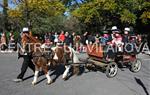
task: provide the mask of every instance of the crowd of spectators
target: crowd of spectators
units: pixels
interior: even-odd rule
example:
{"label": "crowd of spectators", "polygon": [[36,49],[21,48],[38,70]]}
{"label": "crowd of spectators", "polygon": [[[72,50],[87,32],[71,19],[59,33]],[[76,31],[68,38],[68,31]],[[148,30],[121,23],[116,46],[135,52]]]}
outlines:
{"label": "crowd of spectators", "polygon": [[[54,47],[57,43],[61,44],[65,44],[74,48],[76,51],[81,52],[86,52],[86,48],[85,50],[87,44],[98,43],[100,43],[104,45],[108,44],[108,42],[110,42],[118,35],[116,34],[120,34],[125,37],[126,34],[127,36],[129,32],[130,34],[130,30],[129,28],[125,28],[124,32],[120,33],[121,32],[117,29],[116,25],[115,27],[111,27],[116,29],[109,31],[105,31],[98,33],[94,34],[89,32],[84,32],[84,33],[80,35],[76,34],[76,32],[67,32],[61,31],[60,33],[58,32],[49,32],[42,34],[44,35],[38,35],[34,37],[36,37],[41,40],[42,40],[42,42],[46,45],[54,45]],[[15,45],[19,40],[20,37],[19,36],[17,41],[15,41],[13,32],[10,32],[8,37],[6,37],[6,33],[1,33],[0,38],[0,44],[1,52],[11,52],[15,51],[15,49],[11,49],[8,47],[13,47],[10,45]],[[127,38],[122,39],[125,40],[127,40]],[[14,43],[15,44],[10,44],[10,43]],[[131,38],[130,40],[132,40]],[[113,32],[114,31],[116,32]]]}

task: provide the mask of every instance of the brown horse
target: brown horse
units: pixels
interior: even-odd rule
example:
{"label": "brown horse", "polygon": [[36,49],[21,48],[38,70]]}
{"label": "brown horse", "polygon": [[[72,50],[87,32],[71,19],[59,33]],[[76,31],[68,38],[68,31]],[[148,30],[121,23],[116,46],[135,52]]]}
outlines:
{"label": "brown horse", "polygon": [[33,57],[33,62],[35,65],[36,70],[35,71],[34,79],[32,83],[34,86],[37,82],[38,74],[41,67],[42,69],[43,70],[45,74],[47,79],[48,79],[47,84],[51,84],[53,81],[49,75],[48,68],[48,64],[53,65],[57,65],[61,64],[65,66],[66,69],[65,70],[63,74],[63,77],[61,78],[66,79],[68,75],[68,71],[69,72],[71,66],[69,65],[71,64],[67,64],[69,60],[73,60],[73,63],[78,63],[79,61],[77,57],[74,52],[75,52],[72,48],[65,46],[58,46],[50,48],[48,51],[45,51],[45,48],[41,48],[41,46],[40,41],[31,36],[26,35],[24,36],[23,36],[22,40],[23,48],[25,49],[29,42],[30,44],[30,46],[28,46]]}
{"label": "brown horse", "polygon": [[[68,74],[72,65],[73,65],[74,70],[75,69],[73,64],[70,64],[68,62],[70,59],[72,62],[73,63],[80,63],[80,62],[76,54],[74,49],[65,45],[63,46],[56,45],[58,46],[50,48],[53,50],[54,54],[54,58],[53,59],[57,64],[61,64],[65,66],[65,70],[62,76],[63,79],[66,80],[68,76]],[[76,73],[76,71],[72,72],[75,73]]]}
{"label": "brown horse", "polygon": [[50,52],[44,52],[44,50],[40,48],[41,44],[41,42],[37,39],[29,35],[26,35],[26,34],[22,36],[22,41],[21,39],[23,50],[23,52],[27,52],[31,53],[33,58],[33,62],[35,66],[35,70],[34,79],[32,83],[34,86],[37,82],[38,74],[41,67],[44,72],[48,81],[47,80],[47,84],[51,84],[52,82],[52,80],[49,75],[48,69],[48,65],[47,65],[49,62],[52,56],[51,57],[52,51],[50,55]]}

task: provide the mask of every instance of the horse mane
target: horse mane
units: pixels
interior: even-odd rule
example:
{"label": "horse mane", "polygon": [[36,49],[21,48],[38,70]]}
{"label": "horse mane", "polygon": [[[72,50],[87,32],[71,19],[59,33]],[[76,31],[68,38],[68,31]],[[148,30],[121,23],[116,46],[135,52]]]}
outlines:
{"label": "horse mane", "polygon": [[28,36],[29,35],[24,35],[22,38],[22,42],[27,42],[27,40],[30,40],[31,43],[42,43],[40,40],[30,35]]}
{"label": "horse mane", "polygon": [[28,36],[30,40],[34,43],[40,43],[42,42],[38,39],[30,35]]}

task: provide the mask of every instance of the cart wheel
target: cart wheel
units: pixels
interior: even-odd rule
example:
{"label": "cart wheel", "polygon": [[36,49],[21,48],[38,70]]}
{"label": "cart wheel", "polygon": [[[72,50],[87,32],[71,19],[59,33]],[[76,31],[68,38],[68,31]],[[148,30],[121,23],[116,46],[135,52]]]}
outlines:
{"label": "cart wheel", "polygon": [[108,78],[112,78],[116,76],[118,71],[118,67],[116,63],[115,62],[111,62],[111,64],[110,62],[106,68],[106,75]]}
{"label": "cart wheel", "polygon": [[135,73],[139,72],[141,68],[142,64],[141,60],[139,59],[134,60],[136,61],[131,62],[131,66],[130,70]]}

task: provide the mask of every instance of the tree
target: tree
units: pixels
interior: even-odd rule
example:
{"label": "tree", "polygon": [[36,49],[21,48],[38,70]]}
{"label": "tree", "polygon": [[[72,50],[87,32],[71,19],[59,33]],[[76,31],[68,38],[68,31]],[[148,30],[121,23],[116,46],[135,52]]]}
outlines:
{"label": "tree", "polygon": [[[102,30],[110,27],[116,24],[119,28],[123,28],[128,26],[132,26],[137,30],[146,29],[145,26],[149,26],[150,22],[150,4],[149,0],[14,0],[14,5],[15,3],[16,7],[12,9],[4,6],[8,6],[8,0],[4,0],[6,4],[0,4],[4,9],[3,13],[0,17],[4,16],[5,18],[0,20],[2,20],[6,21],[8,25],[4,25],[8,28],[11,24],[11,28],[16,29],[21,29],[21,27],[29,25],[33,32],[45,32],[65,30],[68,31],[91,31],[98,32]],[[63,14],[66,13],[66,15]]]}
{"label": "tree", "polygon": [[[91,27],[96,26],[97,28],[93,31],[99,31],[100,26],[108,25],[112,24],[110,23],[113,22],[113,19],[112,19],[114,16],[115,11],[113,10],[116,10],[117,4],[116,5],[115,0],[93,0],[90,2],[88,2],[81,5],[80,8],[77,9],[72,12],[72,15],[80,19],[80,21],[88,25],[89,26],[93,26]],[[88,30],[90,30],[89,28]]]}
{"label": "tree", "polygon": [[[28,24],[28,26],[31,26],[29,27],[34,29],[33,30],[34,32],[38,30],[38,29],[42,31],[40,32],[44,31],[46,32],[49,30],[47,29],[51,29],[48,31],[51,31],[52,30],[49,25],[51,20],[51,18],[56,17],[62,15],[65,11],[65,6],[58,0],[48,1],[50,0],[22,0],[18,1],[15,1],[16,5],[16,9],[12,10],[11,9],[9,13],[10,18],[16,18],[16,17],[20,19],[23,19],[21,20],[23,25],[21,26],[26,26]],[[25,24],[26,22],[27,24]]]}
{"label": "tree", "polygon": [[138,23],[142,21],[141,25],[142,24],[149,24],[150,12],[150,2],[148,2],[145,0],[89,0],[88,2],[84,2],[84,3],[80,5],[80,8],[76,8],[72,13],[72,15],[78,18],[81,23],[85,23],[86,24],[88,28],[86,29],[89,30],[98,31],[114,25],[116,25],[120,27],[135,26],[133,27],[138,28],[137,25]]}
{"label": "tree", "polygon": [[150,2],[144,2],[142,8],[142,13],[140,17],[140,18],[144,24],[150,24]]}
{"label": "tree", "polygon": [[8,22],[8,18],[7,20],[8,14],[7,16],[8,4],[8,0],[3,0],[3,31],[5,31],[6,33],[8,26],[7,28]]}
{"label": "tree", "polygon": [[77,32],[79,32],[77,33],[81,32],[81,28],[82,26],[77,18],[71,16],[67,18],[64,23],[64,27],[66,31]]}

